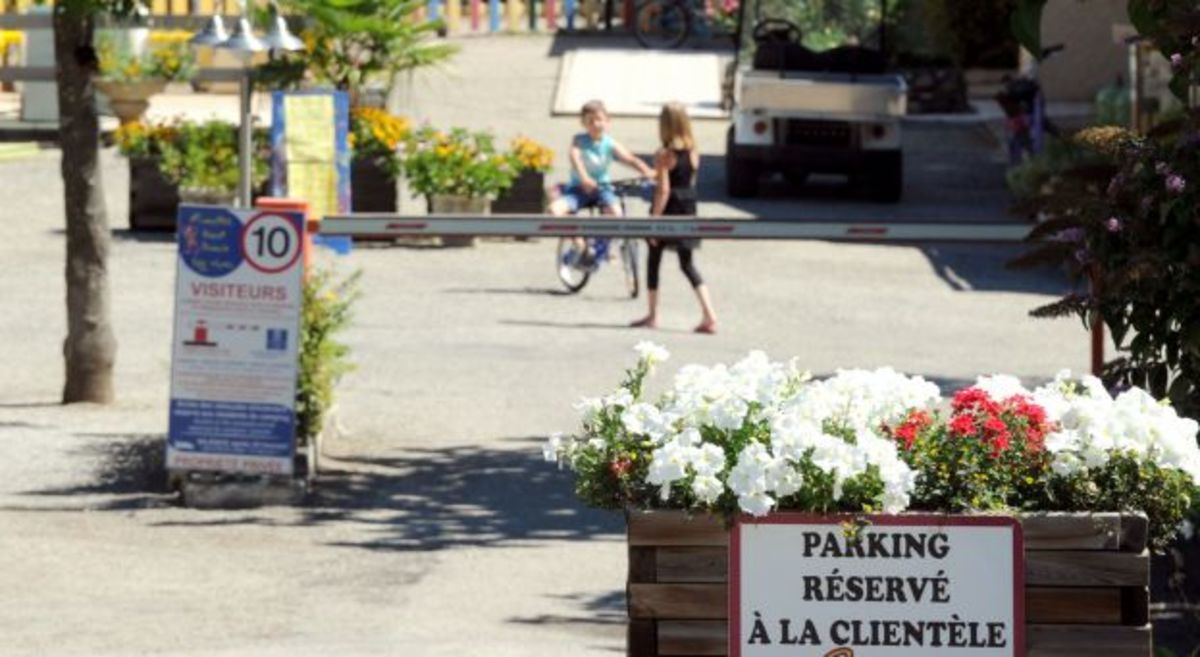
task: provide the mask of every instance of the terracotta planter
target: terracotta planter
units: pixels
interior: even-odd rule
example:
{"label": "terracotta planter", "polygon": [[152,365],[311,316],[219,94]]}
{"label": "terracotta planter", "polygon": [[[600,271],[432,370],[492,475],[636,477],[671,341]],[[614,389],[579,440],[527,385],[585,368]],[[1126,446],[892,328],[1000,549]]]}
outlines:
{"label": "terracotta planter", "polygon": [[513,185],[507,190],[499,195],[491,204],[491,214],[540,214],[545,212],[545,175],[541,172],[530,170],[524,170],[514,181]]}
{"label": "terracotta planter", "polygon": [[[1104,655],[1112,657],[1151,657],[1148,588],[1150,559],[1146,550],[1147,526],[1146,516],[1112,513],[1043,513],[1018,515],[1024,534],[1026,655]],[[671,655],[727,655],[728,643],[728,600],[729,532],[721,519],[707,516],[689,517],[678,511],[637,512],[628,513],[627,656],[652,657]]]}
{"label": "terracotta planter", "polygon": [[[470,215],[474,216],[490,214],[490,205],[488,197],[476,197],[456,195],[431,195],[430,200],[430,211],[435,214],[460,215]],[[475,237],[470,235],[455,235],[441,237],[443,245],[449,247],[469,247],[475,245]]]}
{"label": "terracotta planter", "polygon": [[396,179],[374,159],[354,159],[351,164],[351,203],[353,212],[368,212],[395,213],[398,206]]}
{"label": "terracotta planter", "polygon": [[149,106],[149,98],[165,89],[167,82],[163,80],[143,80],[135,82],[117,82],[101,80],[95,80],[96,88],[108,98],[111,109],[122,125],[138,121],[143,117]]}

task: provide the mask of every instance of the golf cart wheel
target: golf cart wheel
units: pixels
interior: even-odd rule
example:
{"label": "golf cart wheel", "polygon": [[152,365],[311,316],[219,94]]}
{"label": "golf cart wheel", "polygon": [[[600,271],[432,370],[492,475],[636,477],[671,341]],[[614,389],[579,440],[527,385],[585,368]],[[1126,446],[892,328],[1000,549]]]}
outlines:
{"label": "golf cart wheel", "polygon": [[755,196],[757,192],[759,172],[756,166],[750,162],[740,160],[736,157],[734,131],[732,125],[728,132],[726,154],[726,173],[727,191],[729,196],[737,198],[747,198]]}
{"label": "golf cart wheel", "polygon": [[685,3],[678,0],[647,0],[638,7],[635,17],[635,37],[643,47],[653,49],[674,49],[680,47],[689,36],[691,29],[691,15]]}
{"label": "golf cart wheel", "polygon": [[580,263],[584,255],[576,245],[573,238],[562,238],[558,241],[556,264],[558,276],[565,288],[571,293],[578,293],[587,283],[590,276],[589,270]]}

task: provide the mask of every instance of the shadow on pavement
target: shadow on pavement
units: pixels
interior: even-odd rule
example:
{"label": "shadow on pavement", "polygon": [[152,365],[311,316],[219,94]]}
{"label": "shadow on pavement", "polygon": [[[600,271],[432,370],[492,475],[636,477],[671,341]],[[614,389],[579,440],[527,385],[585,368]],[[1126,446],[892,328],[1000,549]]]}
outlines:
{"label": "shadow on pavement", "polygon": [[80,478],[81,483],[68,486],[23,492],[21,495],[37,497],[88,498],[83,505],[90,510],[124,510],[169,504],[175,496],[168,491],[165,463],[165,438],[160,434],[136,434],[86,433],[77,435],[96,441],[74,450],[80,461],[92,465],[90,476]]}
{"label": "shadow on pavement", "polygon": [[1069,292],[1074,287],[1062,271],[1054,268],[1042,268],[1034,270],[1015,270],[1007,267],[1007,263],[1023,253],[1027,247],[1019,244],[975,245],[959,243],[947,243],[941,245],[920,247],[920,251],[927,259],[934,272],[951,288],[957,291],[1012,292],[1058,296]]}
{"label": "shadow on pavement", "polygon": [[432,551],[456,547],[510,546],[538,540],[576,541],[623,537],[624,521],[621,514],[585,508],[575,497],[571,473],[542,460],[539,437],[510,440],[517,449],[467,447],[415,450],[398,457],[355,457],[338,459],[322,472],[309,508],[305,510],[305,523],[350,522],[373,526],[375,537],[364,541],[335,544],[373,550]]}

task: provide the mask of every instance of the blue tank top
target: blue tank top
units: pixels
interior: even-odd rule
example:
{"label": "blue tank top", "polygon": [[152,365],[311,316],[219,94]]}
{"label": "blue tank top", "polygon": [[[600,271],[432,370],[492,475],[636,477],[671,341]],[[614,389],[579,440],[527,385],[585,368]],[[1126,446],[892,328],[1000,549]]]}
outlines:
{"label": "blue tank top", "polygon": [[[580,149],[583,166],[589,177],[599,185],[611,185],[611,179],[608,170],[613,160],[613,139],[605,133],[599,140],[593,140],[589,134],[583,133],[575,136],[573,145]],[[578,185],[580,181],[577,173],[572,167],[571,178],[571,185]]]}

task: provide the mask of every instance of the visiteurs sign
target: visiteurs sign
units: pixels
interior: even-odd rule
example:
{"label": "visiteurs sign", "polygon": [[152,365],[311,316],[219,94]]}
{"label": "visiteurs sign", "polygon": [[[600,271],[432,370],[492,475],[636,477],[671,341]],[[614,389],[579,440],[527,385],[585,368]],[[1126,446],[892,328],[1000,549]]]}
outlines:
{"label": "visiteurs sign", "polygon": [[298,213],[231,209],[181,205],[178,216],[178,254],[167,466],[176,470],[207,470],[291,475],[294,446],[297,355],[302,297],[304,217]]}
{"label": "visiteurs sign", "polygon": [[1024,585],[1022,531],[1015,518],[971,516],[867,516],[861,524],[853,518],[782,513],[759,519],[744,517],[733,526],[730,549],[730,654],[735,657],[817,656],[852,657],[950,656],[1019,657],[1024,654]]}

